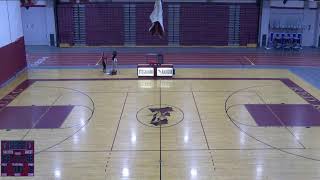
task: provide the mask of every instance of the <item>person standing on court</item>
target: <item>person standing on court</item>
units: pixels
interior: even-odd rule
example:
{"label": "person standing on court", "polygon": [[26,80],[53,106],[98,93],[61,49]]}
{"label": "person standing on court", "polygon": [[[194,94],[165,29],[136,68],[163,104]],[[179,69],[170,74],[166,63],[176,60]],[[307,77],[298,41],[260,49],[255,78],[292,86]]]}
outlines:
{"label": "person standing on court", "polygon": [[112,75],[116,75],[117,73],[117,62],[118,64],[117,55],[117,51],[113,51],[112,56],[112,69],[110,74]]}
{"label": "person standing on court", "polygon": [[107,58],[104,53],[103,51],[101,58],[100,57],[100,61],[101,63],[103,68],[103,72],[106,73],[107,63]]}

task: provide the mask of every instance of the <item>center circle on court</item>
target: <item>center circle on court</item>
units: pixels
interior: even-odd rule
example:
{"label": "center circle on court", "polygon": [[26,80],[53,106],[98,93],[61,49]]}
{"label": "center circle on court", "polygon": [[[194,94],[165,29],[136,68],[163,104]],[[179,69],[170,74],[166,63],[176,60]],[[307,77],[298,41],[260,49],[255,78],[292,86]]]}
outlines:
{"label": "center circle on court", "polygon": [[184,119],[184,115],[183,111],[179,108],[171,105],[163,104],[161,105],[150,105],[142,108],[137,112],[136,117],[139,122],[144,125],[149,127],[158,128],[164,128],[173,126],[179,124]]}

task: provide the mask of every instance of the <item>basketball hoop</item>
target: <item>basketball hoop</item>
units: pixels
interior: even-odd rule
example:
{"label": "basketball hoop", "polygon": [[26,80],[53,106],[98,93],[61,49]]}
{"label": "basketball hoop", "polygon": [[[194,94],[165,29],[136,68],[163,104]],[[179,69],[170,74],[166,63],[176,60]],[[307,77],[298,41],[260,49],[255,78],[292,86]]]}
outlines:
{"label": "basketball hoop", "polygon": [[31,7],[45,7],[46,5],[46,1],[30,0],[20,0],[21,6],[22,7],[26,7],[24,8],[29,9]]}
{"label": "basketball hoop", "polygon": [[21,7],[26,7],[24,8],[29,9],[33,4],[34,6],[34,1],[32,0],[20,0],[21,4]]}

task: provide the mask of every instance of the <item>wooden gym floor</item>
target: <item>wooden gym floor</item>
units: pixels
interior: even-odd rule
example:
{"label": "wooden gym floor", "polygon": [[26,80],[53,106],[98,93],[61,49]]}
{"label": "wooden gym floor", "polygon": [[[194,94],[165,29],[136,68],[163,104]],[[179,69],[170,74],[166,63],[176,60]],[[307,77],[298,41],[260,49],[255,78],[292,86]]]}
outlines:
{"label": "wooden gym floor", "polygon": [[[320,179],[320,143],[317,139],[320,135],[320,101],[320,91],[287,70],[263,69],[178,69],[174,80],[136,80],[136,69],[121,69],[120,75],[111,77],[103,74],[98,70],[34,70],[24,73],[6,87],[0,89],[0,95],[2,107],[0,113],[0,140],[34,140],[36,149],[35,162],[35,176],[22,179],[64,179],[68,180],[75,179],[83,180],[96,179],[124,179],[151,180],[155,179],[172,180],[200,179],[283,180]],[[158,124],[152,120],[161,120]],[[16,179],[8,177],[0,179]]]}

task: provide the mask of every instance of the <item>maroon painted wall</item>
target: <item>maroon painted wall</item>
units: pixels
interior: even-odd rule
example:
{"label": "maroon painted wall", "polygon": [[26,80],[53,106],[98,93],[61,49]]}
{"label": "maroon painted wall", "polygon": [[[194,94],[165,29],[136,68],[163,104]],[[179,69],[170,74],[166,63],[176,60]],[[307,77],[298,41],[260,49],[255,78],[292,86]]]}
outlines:
{"label": "maroon painted wall", "polygon": [[256,44],[258,39],[258,35],[259,17],[259,7],[255,4],[242,4],[240,7],[240,44],[241,46],[245,46],[248,44]]}
{"label": "maroon painted wall", "polygon": [[59,4],[57,8],[58,26],[59,37],[59,41],[60,43],[64,43],[72,45],[74,44],[73,39],[74,39],[73,34],[74,30],[73,19],[73,11],[72,4]]}
{"label": "maroon painted wall", "polygon": [[118,3],[111,4],[104,4],[87,4],[86,7],[86,45],[124,45],[124,27],[123,16],[124,14],[123,9],[123,5]]}
{"label": "maroon painted wall", "polygon": [[17,73],[24,69],[27,65],[26,60],[25,49],[24,38],[22,37],[16,41],[12,43],[0,48],[0,85],[4,83],[12,77]]}
{"label": "maroon painted wall", "polygon": [[164,23],[165,31],[166,32],[163,38],[161,39],[157,36],[152,36],[150,32],[148,31],[151,25],[151,22],[149,18],[151,13],[152,13],[154,7],[154,3],[143,3],[139,4],[136,4],[136,45],[168,45],[167,31],[168,25],[168,7],[166,3],[163,4],[163,19]]}
{"label": "maroon painted wall", "polygon": [[180,16],[180,45],[209,45],[224,46],[228,45],[228,31],[229,9],[229,5],[220,4],[204,3],[181,3]]}

